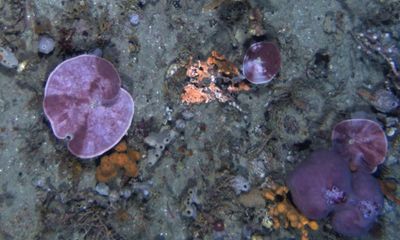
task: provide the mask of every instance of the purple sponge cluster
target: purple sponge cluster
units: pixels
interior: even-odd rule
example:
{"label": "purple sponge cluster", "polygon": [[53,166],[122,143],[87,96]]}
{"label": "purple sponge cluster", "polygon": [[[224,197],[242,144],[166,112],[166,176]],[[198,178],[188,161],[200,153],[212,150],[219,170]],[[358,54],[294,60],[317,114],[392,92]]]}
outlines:
{"label": "purple sponge cluster", "polygon": [[[387,144],[385,135],[379,125],[372,121],[364,119],[355,119],[354,123],[352,119],[338,123],[340,135],[336,126],[333,132],[333,150],[319,150],[311,154],[309,159],[299,164],[289,176],[287,183],[291,193],[292,199],[297,208],[308,218],[317,220],[330,216],[332,220],[332,227],[340,234],[356,237],[366,234],[372,227],[378,215],[382,212],[384,199],[378,181],[370,174],[382,161],[382,153],[386,153]],[[373,154],[373,147],[383,148]]]}

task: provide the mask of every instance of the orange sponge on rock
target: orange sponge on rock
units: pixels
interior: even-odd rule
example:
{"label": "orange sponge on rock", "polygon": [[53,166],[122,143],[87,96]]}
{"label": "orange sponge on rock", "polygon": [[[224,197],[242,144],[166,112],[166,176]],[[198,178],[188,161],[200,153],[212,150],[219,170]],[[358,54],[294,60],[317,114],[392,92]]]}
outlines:
{"label": "orange sponge on rock", "polygon": [[136,162],[140,159],[140,153],[134,150],[128,149],[125,142],[120,142],[115,148],[116,152],[113,153],[107,156],[103,156],[99,165],[96,170],[96,177],[97,181],[102,182],[107,182],[114,178],[118,174],[119,169],[124,169],[125,176],[134,177],[138,177],[138,167]]}
{"label": "orange sponge on rock", "polygon": [[100,182],[107,182],[112,179],[117,175],[117,169],[110,159],[109,156],[103,156],[101,159],[100,165],[97,167],[96,172],[96,179]]}

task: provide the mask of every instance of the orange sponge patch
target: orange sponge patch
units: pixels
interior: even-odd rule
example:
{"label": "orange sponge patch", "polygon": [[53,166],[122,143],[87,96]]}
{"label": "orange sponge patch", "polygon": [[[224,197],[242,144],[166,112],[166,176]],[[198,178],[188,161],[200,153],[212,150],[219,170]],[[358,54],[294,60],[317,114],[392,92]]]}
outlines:
{"label": "orange sponge patch", "polygon": [[111,180],[116,177],[120,169],[124,170],[125,175],[129,177],[137,177],[139,174],[137,162],[140,158],[140,152],[127,148],[126,142],[120,142],[115,148],[116,152],[102,157],[99,165],[96,170],[96,177],[97,181],[102,182],[107,182]]}
{"label": "orange sponge patch", "polygon": [[123,139],[121,142],[117,144],[114,148],[117,152],[126,152],[128,148],[127,149],[127,145],[125,141]]}

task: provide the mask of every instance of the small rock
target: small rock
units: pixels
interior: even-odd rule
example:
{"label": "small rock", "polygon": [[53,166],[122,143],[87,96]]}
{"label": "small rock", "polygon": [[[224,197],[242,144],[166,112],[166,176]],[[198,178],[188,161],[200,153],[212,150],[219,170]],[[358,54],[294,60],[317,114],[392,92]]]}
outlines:
{"label": "small rock", "polygon": [[13,68],[17,67],[19,63],[18,60],[14,54],[9,50],[5,48],[1,47],[0,48],[0,64],[7,68]]}
{"label": "small rock", "polygon": [[248,193],[242,194],[238,199],[241,204],[248,208],[261,208],[265,207],[265,201],[263,197],[262,196],[262,192],[257,189],[254,189]]}
{"label": "small rock", "polygon": [[386,117],[384,120],[386,128],[387,127],[393,127],[397,125],[399,121],[398,118],[394,117]]}
{"label": "small rock", "polygon": [[137,26],[140,22],[140,16],[136,13],[132,13],[129,18],[130,23],[134,26]]}
{"label": "small rock", "polygon": [[250,162],[249,170],[251,175],[259,179],[263,179],[265,177],[266,173],[266,169],[264,163],[262,159],[258,159]]}
{"label": "small rock", "polygon": [[185,120],[179,119],[175,122],[175,127],[178,129],[184,129],[186,125],[186,122],[184,121]]}
{"label": "small rock", "polygon": [[118,201],[120,197],[119,193],[115,190],[111,190],[109,193],[109,200],[110,202],[114,202]]}
{"label": "small rock", "polygon": [[43,177],[37,177],[33,178],[32,182],[33,186],[37,187],[38,188],[43,189],[47,188],[46,179]]}
{"label": "small rock", "polygon": [[388,156],[386,161],[385,164],[387,166],[391,166],[399,163],[399,161],[397,157],[392,155]]}
{"label": "small rock", "polygon": [[110,192],[110,190],[108,186],[109,185],[107,185],[104,183],[98,183],[95,188],[95,191],[99,194],[103,196],[108,196]]}
{"label": "small rock", "polygon": [[89,52],[90,55],[94,55],[100,57],[104,56],[103,55],[103,53],[102,49],[98,48],[95,49]]}
{"label": "small rock", "polygon": [[189,120],[193,118],[194,117],[194,113],[188,110],[186,110],[182,112],[182,116],[185,120]]}
{"label": "small rock", "polygon": [[330,11],[326,13],[325,18],[323,24],[323,29],[325,33],[331,34],[336,32],[337,31],[336,26],[336,18],[334,13]]}
{"label": "small rock", "polygon": [[4,112],[6,109],[6,102],[2,99],[4,98],[0,98],[0,113]]}
{"label": "small rock", "polygon": [[147,189],[142,189],[141,196],[140,196],[142,200],[147,200],[150,198],[150,194],[151,195],[149,190]]}
{"label": "small rock", "polygon": [[397,128],[395,127],[388,127],[390,128],[386,128],[386,134],[389,138],[390,137],[394,136],[397,130]]}
{"label": "small rock", "polygon": [[150,189],[152,187],[153,183],[151,182],[149,183],[138,183],[133,186],[133,192],[134,192],[139,195],[139,197],[142,201],[146,201],[150,198],[151,194]]}
{"label": "small rock", "polygon": [[382,90],[378,90],[375,94],[375,101],[371,101],[371,103],[377,110],[385,113],[390,112],[397,108],[399,105],[399,100],[392,92],[387,90],[381,89]]}
{"label": "small rock", "polygon": [[121,189],[120,192],[120,196],[126,199],[130,198],[130,197],[132,194],[132,190],[129,190],[131,189],[124,187],[126,188]]}
{"label": "small rock", "polygon": [[166,78],[171,78],[178,70],[180,66],[178,65],[180,64],[174,63],[170,65],[167,70],[166,74]]}

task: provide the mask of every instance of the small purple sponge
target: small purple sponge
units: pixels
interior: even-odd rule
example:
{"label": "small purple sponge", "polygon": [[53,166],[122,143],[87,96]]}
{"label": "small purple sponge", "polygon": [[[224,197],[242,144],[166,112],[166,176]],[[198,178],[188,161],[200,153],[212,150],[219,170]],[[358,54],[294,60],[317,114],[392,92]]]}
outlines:
{"label": "small purple sponge", "polygon": [[345,160],[335,152],[328,150],[320,150],[313,153],[309,158],[309,159],[299,164],[296,168],[290,175],[287,183],[290,190],[293,201],[302,214],[311,219],[321,219],[328,216],[329,213],[334,210],[335,206],[346,201],[347,196],[351,191],[351,173]]}

